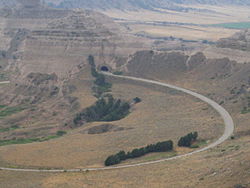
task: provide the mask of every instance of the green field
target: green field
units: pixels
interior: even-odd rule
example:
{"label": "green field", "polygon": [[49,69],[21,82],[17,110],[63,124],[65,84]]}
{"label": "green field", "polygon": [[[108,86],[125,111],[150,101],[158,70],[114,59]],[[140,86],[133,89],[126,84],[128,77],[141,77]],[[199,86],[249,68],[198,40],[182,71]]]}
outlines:
{"label": "green field", "polygon": [[230,22],[232,23],[228,23],[214,24],[209,26],[211,26],[220,27],[232,29],[246,29],[250,28],[250,22]]}

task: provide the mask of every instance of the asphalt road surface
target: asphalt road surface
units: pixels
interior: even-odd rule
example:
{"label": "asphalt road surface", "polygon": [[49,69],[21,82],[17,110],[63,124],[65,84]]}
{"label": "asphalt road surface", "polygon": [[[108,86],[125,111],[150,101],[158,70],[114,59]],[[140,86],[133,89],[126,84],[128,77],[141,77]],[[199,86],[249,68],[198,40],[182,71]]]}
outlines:
{"label": "asphalt road surface", "polygon": [[0,84],[9,84],[11,82],[9,81],[4,81],[0,82]]}

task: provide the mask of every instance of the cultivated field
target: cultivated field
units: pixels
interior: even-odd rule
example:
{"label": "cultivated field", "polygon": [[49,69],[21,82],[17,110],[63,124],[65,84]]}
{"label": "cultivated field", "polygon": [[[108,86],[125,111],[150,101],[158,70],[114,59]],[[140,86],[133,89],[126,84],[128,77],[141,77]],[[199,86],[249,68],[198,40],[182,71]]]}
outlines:
{"label": "cultivated field", "polygon": [[[159,37],[170,37],[170,36],[192,40],[204,40],[215,41],[220,38],[229,37],[243,27],[223,28],[212,24],[221,24],[232,22],[230,25],[239,25],[238,22],[250,22],[249,18],[250,14],[248,8],[240,7],[230,7],[226,6],[224,7],[210,6],[204,5],[196,6],[192,5],[192,8],[200,9],[199,13],[197,10],[186,12],[179,12],[167,10],[149,11],[119,11],[113,10],[103,12],[107,15],[116,19],[118,23],[124,24],[128,27],[130,32],[134,34],[144,32],[150,36]],[[234,10],[237,8],[237,11]]]}

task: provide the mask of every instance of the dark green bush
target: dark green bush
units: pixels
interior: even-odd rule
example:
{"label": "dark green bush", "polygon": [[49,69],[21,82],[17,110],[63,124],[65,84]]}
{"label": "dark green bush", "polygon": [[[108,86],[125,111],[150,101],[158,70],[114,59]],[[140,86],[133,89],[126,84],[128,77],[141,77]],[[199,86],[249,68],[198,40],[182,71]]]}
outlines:
{"label": "dark green bush", "polygon": [[57,131],[56,135],[58,136],[62,136],[68,133],[65,131]]}
{"label": "dark green bush", "polygon": [[170,139],[169,141],[159,142],[156,144],[152,144],[145,147],[133,149],[131,152],[127,152],[127,154],[123,151],[121,151],[118,153],[114,155],[109,156],[104,162],[105,166],[108,166],[118,164],[122,161],[123,161],[130,158],[137,158],[149,153],[154,152],[165,152],[173,150],[173,143]]}
{"label": "dark green bush", "polygon": [[191,146],[193,142],[197,140],[198,134],[197,132],[192,132],[194,133],[190,133],[185,136],[180,138],[178,142],[178,146],[183,147],[189,147]]}
{"label": "dark green bush", "polygon": [[92,106],[84,110],[80,113],[75,116],[74,120],[74,124],[77,125],[81,125],[84,121],[88,122],[99,121],[114,121],[119,120],[123,118],[129,114],[130,105],[126,102],[124,102],[119,99],[114,99],[111,95],[106,98],[101,98]]}
{"label": "dark green bush", "polygon": [[136,97],[133,99],[134,103],[140,103],[141,101],[142,100],[138,97]]}

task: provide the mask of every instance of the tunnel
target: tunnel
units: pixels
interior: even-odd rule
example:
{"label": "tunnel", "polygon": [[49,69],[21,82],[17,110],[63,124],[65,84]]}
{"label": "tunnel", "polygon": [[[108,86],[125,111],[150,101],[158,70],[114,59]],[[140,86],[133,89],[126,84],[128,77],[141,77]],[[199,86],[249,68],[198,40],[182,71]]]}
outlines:
{"label": "tunnel", "polygon": [[109,70],[110,69],[106,66],[101,66],[101,71],[103,71],[108,72]]}

